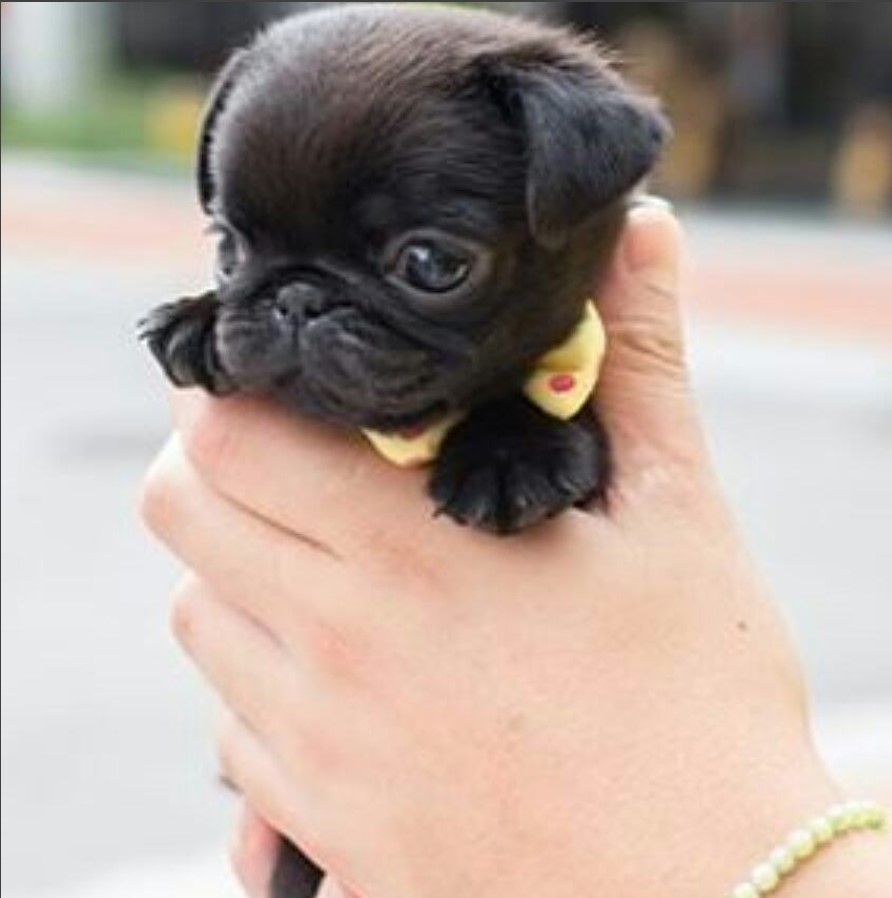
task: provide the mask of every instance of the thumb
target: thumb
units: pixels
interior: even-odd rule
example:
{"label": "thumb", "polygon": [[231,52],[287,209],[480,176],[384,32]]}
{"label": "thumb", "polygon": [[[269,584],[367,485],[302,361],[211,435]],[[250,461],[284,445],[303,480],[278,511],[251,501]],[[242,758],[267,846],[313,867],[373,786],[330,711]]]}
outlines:
{"label": "thumb", "polygon": [[630,210],[613,267],[598,303],[607,335],[607,354],[597,390],[597,407],[612,441],[618,476],[666,463],[703,464],[706,456],[701,430],[688,379],[679,296],[681,241],[680,226],[667,205],[658,200],[646,200]]}

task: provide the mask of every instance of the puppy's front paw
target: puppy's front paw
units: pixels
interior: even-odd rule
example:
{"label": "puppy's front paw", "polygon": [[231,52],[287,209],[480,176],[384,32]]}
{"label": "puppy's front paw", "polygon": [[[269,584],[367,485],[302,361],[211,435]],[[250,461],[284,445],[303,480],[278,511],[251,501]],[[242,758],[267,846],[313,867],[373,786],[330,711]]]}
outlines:
{"label": "puppy's front paw", "polygon": [[595,417],[587,409],[568,422],[552,418],[525,400],[518,397],[478,408],[449,434],[441,449],[429,485],[429,491],[439,511],[459,522],[500,534],[508,534],[522,530],[565,509],[602,496],[607,484],[609,458],[605,436]]}
{"label": "puppy's front paw", "polygon": [[138,325],[139,338],[144,340],[172,383],[179,387],[200,386],[217,396],[233,392],[235,386],[220,364],[215,351],[213,333],[218,305],[218,301],[212,292],[196,298],[187,298],[155,308]]}

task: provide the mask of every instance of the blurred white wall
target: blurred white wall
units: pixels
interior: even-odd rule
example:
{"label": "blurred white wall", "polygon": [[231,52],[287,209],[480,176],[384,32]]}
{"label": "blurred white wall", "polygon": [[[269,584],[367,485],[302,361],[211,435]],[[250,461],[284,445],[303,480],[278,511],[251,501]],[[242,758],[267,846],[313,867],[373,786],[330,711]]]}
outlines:
{"label": "blurred white wall", "polygon": [[100,2],[14,2],[3,4],[2,83],[5,103],[29,113],[48,113],[64,111],[83,102],[94,88],[99,76],[105,69],[109,54],[109,21],[112,4]]}

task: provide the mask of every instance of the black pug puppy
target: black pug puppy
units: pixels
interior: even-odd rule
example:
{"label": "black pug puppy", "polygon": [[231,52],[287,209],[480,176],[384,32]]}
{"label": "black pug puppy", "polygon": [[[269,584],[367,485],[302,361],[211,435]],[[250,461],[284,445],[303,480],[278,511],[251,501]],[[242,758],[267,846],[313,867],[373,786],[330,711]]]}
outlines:
{"label": "black pug puppy", "polygon": [[[230,59],[212,91],[200,139],[198,173],[199,198],[219,237],[215,288],[201,296],[159,307],[143,322],[142,333],[170,379],[179,386],[199,385],[217,396],[242,391],[266,395],[301,413],[368,432],[374,443],[415,430],[439,433],[428,487],[437,509],[457,521],[499,533],[518,531],[569,507],[604,495],[609,471],[608,442],[587,401],[571,415],[549,413],[524,388],[540,360],[576,332],[610,263],[623,223],[629,193],[654,166],[669,130],[654,104],[629,88],[593,44],[554,28],[484,12],[411,5],[357,4],[294,17],[275,25]],[[286,851],[275,877],[276,898],[302,898],[313,893],[320,878],[316,868],[295,851]]]}

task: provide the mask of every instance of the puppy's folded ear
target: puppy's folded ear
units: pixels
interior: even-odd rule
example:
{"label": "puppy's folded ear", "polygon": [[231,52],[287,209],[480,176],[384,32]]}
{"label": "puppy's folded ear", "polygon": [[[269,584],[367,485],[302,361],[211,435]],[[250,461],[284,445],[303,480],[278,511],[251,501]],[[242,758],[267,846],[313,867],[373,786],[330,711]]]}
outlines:
{"label": "puppy's folded ear", "polygon": [[544,246],[560,246],[570,231],[606,205],[626,193],[651,170],[670,135],[670,127],[655,102],[626,86],[619,77],[602,63],[583,64],[579,61],[541,58],[489,59],[481,63],[486,87],[511,123],[522,129],[527,156],[527,211],[532,234]]}
{"label": "puppy's folded ear", "polygon": [[211,148],[215,127],[234,86],[245,69],[249,50],[237,50],[227,61],[213,85],[206,101],[199,131],[196,174],[199,199],[203,210],[208,214],[215,192],[213,170],[211,160]]}

